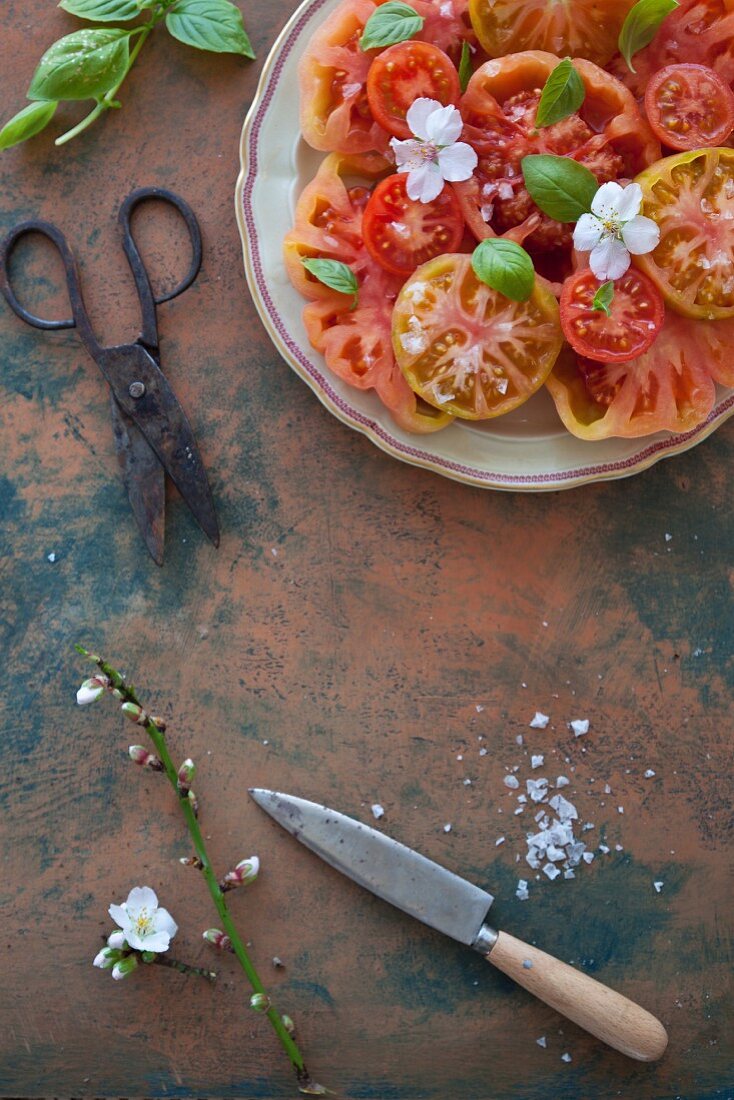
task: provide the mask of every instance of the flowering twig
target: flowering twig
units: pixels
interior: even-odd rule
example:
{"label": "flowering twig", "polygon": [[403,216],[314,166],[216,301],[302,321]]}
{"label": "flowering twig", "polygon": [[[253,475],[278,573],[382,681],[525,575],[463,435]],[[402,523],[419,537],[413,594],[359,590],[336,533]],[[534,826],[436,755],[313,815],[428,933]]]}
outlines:
{"label": "flowering twig", "polygon": [[[248,954],[227,907],[226,893],[236,887],[252,882],[257,874],[259,863],[256,856],[242,862],[220,879],[212,867],[197,819],[198,803],[191,786],[195,771],[193,762],[189,758],[177,769],[172,760],[165,738],[165,722],[144,709],[132,685],[127,683],[121,674],[101,658],[78,646],[77,651],[94,662],[99,670],[98,674],[84,682],[77,695],[79,704],[91,703],[108,692],[118,700],[126,717],[145,730],[151,739],[155,751],[152,755],[139,745],[129,748],[131,759],[140,765],[163,771],[176,793],[196,854],[180,861],[199,869],[204,878],[215,906],[223,931],[209,930],[203,936],[216,946],[234,953],[253,990],[250,1003],[253,1009],[266,1015],[287,1055],[295,1072],[299,1090],[303,1095],[324,1096],[328,1090],[311,1080],[302,1055],[291,1033],[293,1026],[289,1017],[283,1017],[274,1006]],[[180,969],[183,965],[156,955],[155,962]]]}

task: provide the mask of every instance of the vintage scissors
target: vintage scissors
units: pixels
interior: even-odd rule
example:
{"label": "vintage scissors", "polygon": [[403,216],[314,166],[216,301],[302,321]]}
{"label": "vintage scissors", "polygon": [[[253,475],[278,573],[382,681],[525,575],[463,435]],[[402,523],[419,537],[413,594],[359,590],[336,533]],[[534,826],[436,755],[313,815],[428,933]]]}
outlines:
{"label": "vintage scissors", "polygon": [[[123,233],[123,247],[131,269],[141,305],[142,332],[135,342],[105,348],[96,341],[83,300],[79,274],[74,254],[60,229],[45,221],[29,220],[11,229],[0,246],[0,289],[15,314],[32,326],[46,330],[77,329],[84,347],[96,362],[110,388],[112,421],[117,453],[132,509],[151,556],[161,566],[163,559],[165,503],[165,472],[170,476],[205,534],[218,547],[219,529],[206,473],[189,421],[161,370],[155,307],[178,296],[193,283],[201,267],[202,251],[200,230],[193,211],[181,197],[163,189],[148,187],[133,191],[120,206],[119,220]],[[131,230],[131,214],[142,201],[154,198],[167,202],[176,208],[186,223],[192,246],[192,261],[186,276],[173,290],[156,297]],[[50,239],[62,256],[73,318],[49,321],[31,314],[18,301],[10,283],[9,258],[20,238],[29,233],[39,233]]]}

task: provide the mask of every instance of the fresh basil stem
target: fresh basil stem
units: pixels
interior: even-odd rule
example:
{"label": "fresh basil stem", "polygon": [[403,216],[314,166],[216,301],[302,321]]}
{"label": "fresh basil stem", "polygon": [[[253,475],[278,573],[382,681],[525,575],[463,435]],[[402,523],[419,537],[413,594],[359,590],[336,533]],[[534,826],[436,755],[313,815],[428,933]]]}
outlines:
{"label": "fresh basil stem", "polygon": [[122,77],[104,96],[87,116],[71,129],[63,134],[55,140],[55,145],[60,146],[71,140],[90,126],[105,111],[117,105],[114,98],[129,72],[147,38],[158,21],[155,16],[148,23],[129,32],[130,38],[137,33],[138,39],[130,53],[127,65]]}

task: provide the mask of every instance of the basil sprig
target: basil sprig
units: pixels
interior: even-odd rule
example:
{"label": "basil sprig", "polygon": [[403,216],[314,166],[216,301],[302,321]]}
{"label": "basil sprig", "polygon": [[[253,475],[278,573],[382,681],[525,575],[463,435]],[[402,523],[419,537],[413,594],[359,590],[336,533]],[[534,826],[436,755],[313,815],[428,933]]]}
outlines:
{"label": "basil sprig", "polygon": [[[87,116],[56,140],[59,146],[82,132],[107,110],[121,106],[115,97],[149,34],[161,22],[172,36],[193,47],[212,52],[225,52],[255,58],[238,8],[228,0],[61,0],[60,7],[71,14],[100,24],[65,36],[53,44],[43,55],[32,78],[27,95],[32,102],[7,122],[0,131],[0,149],[9,148],[39,133],[52,120],[60,101],[92,100],[95,104]],[[129,22],[143,14],[148,17],[131,28],[105,26],[112,21]]]}
{"label": "basil sprig", "polygon": [[462,50],[458,70],[461,92],[465,92],[472,75],[471,56],[471,48],[465,39],[462,43]]}
{"label": "basil sprig", "polygon": [[664,19],[680,5],[676,0],[638,0],[627,14],[618,39],[618,47],[630,71],[636,72],[631,60],[633,55],[651,42]]}
{"label": "basil sprig", "polygon": [[532,295],[535,281],[535,273],[531,257],[520,245],[510,240],[499,238],[490,238],[480,242],[472,255],[472,268],[480,280],[513,301],[525,301]]}
{"label": "basil sprig", "polygon": [[399,0],[388,0],[388,2],[379,6],[368,19],[359,42],[362,51],[377,48],[383,48],[410,39],[423,28],[424,20],[411,6]]}
{"label": "basil sprig", "polygon": [[358,284],[356,276],[349,266],[340,261],[323,258],[303,258],[302,263],[305,269],[314,276],[317,280],[333,290],[346,295],[353,295],[354,300],[351,308],[356,308],[358,297]]}
{"label": "basil sprig", "polygon": [[577,111],[585,100],[585,89],[582,79],[568,56],[554,68],[543,87],[536,115],[536,127],[542,128],[555,124]]}
{"label": "basil sprig", "polygon": [[603,311],[607,317],[611,316],[611,306],[614,296],[614,283],[610,280],[600,285],[595,294],[592,303],[592,309],[596,311]]}
{"label": "basil sprig", "polygon": [[539,209],[555,220],[562,222],[574,222],[590,210],[591,202],[599,186],[597,179],[590,170],[569,157],[549,154],[537,154],[524,157],[521,164],[526,187],[530,196]]}

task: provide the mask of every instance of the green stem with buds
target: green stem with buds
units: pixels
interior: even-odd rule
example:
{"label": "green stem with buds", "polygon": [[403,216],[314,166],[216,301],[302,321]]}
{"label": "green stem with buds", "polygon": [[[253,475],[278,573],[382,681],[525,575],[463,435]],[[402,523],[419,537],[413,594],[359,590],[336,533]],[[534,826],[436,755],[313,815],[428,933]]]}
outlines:
{"label": "green stem with buds", "polygon": [[[178,785],[178,773],[169,753],[163,730],[146,714],[145,728],[164,767],[165,774],[175,791],[191,837],[196,854],[201,863],[201,870],[224,930],[231,940],[232,949],[254,991],[269,996],[250,958],[228,910],[226,899],[210,861],[194,808],[188,796],[188,791],[180,792]],[[325,1095],[323,1087],[312,1083],[299,1048],[285,1025],[279,1012],[271,1005],[266,1014],[294,1069],[299,1085],[299,1090],[307,1095]],[[109,678],[111,688],[122,703],[129,702],[144,709],[134,690],[117,671],[100,658],[90,653],[81,646],[76,646],[77,651],[94,661],[102,673]]]}

